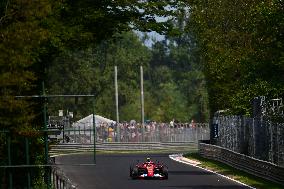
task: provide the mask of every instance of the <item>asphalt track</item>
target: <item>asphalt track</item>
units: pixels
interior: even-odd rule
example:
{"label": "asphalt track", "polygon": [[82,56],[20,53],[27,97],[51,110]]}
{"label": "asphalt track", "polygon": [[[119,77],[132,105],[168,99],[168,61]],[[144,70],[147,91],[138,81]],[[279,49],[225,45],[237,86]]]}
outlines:
{"label": "asphalt track", "polygon": [[[192,166],[179,163],[170,159],[168,154],[98,154],[96,157],[96,165],[77,165],[80,164],[93,164],[93,156],[90,154],[76,154],[74,155],[68,155],[56,157],[56,163],[63,164],[61,167],[67,176],[77,185],[79,189],[185,189],[183,188],[192,189],[239,189],[250,188],[215,174]],[[132,180],[129,176],[129,166],[138,161],[145,161],[146,157],[150,157],[154,162],[155,160],[162,162],[168,166],[169,174],[169,180]]]}

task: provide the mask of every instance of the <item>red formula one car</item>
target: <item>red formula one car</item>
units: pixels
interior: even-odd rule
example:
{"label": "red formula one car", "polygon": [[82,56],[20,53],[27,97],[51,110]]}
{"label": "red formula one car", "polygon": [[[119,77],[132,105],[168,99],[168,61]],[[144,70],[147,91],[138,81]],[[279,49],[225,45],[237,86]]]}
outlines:
{"label": "red formula one car", "polygon": [[143,163],[138,163],[134,166],[130,166],[130,177],[133,179],[143,178],[162,179],[168,179],[168,170],[166,166],[160,163],[155,163],[148,158],[147,157],[147,161]]}

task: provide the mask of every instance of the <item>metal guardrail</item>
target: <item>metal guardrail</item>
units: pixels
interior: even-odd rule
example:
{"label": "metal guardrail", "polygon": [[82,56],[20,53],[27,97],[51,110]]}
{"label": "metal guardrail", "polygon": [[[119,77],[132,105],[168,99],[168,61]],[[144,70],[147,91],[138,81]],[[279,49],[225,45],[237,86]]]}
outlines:
{"label": "metal guardrail", "polygon": [[[109,151],[118,151],[123,150],[128,151],[143,150],[147,151],[148,150],[161,150],[178,151],[189,150],[193,149],[197,150],[197,144],[193,142],[164,142],[166,143],[159,142],[155,142],[133,143],[111,142],[107,142],[105,143],[96,143],[96,150]],[[94,146],[90,144],[62,143],[63,144],[53,145],[51,147],[50,154],[52,155],[56,154],[78,152],[85,152],[92,151],[94,150]]]}
{"label": "metal guardrail", "polygon": [[51,179],[52,187],[55,189],[77,189],[77,185],[74,184],[64,173],[59,167],[52,167],[51,174]]}
{"label": "metal guardrail", "polygon": [[239,153],[234,152],[230,150],[217,146],[203,143],[199,143],[199,154],[204,157],[222,162],[238,169],[260,177],[269,180],[279,183],[283,185],[284,185],[284,167],[277,166],[277,165],[270,162],[265,161],[256,159]]}
{"label": "metal guardrail", "polygon": [[50,159],[50,170],[51,188],[54,189],[76,189],[79,187],[75,184],[67,177],[62,169],[56,165],[54,156],[53,158],[52,156]]}

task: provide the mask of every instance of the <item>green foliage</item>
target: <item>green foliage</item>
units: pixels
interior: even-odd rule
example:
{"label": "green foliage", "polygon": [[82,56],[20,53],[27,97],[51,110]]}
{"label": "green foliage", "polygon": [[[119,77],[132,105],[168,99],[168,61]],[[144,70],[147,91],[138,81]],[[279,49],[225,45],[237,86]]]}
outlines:
{"label": "green foliage", "polygon": [[[158,42],[152,48],[153,56],[150,64],[152,68],[146,77],[149,78],[151,88],[147,89],[153,93],[157,100],[154,106],[160,108],[152,114],[154,118],[160,120],[169,121],[174,118],[179,121],[186,122],[195,119],[199,121],[208,121],[207,94],[204,77],[200,68],[191,55],[193,54],[190,50],[191,44],[185,44],[177,46],[172,44],[178,40],[171,39],[170,44]],[[185,39],[184,42],[188,43]],[[182,41],[179,41],[180,44]]]}
{"label": "green foliage", "polygon": [[176,120],[183,121],[188,120],[185,101],[184,97],[178,89],[175,83],[161,83],[158,89],[159,96],[158,99],[160,103],[156,106],[153,107],[156,109],[155,115],[154,113],[153,119],[161,122],[166,121],[168,122],[174,118]]}
{"label": "green foliage", "polygon": [[250,101],[253,97],[266,95],[268,98],[275,97],[283,97],[283,70],[283,38],[282,34],[283,28],[283,2],[279,1],[267,1],[263,0],[249,1],[234,1],[224,0],[211,2],[205,1],[194,1],[188,1],[191,8],[191,16],[188,30],[193,32],[197,39],[200,49],[201,59],[205,66],[205,72],[208,84],[210,108],[212,113],[220,109],[231,109],[232,113],[237,114],[251,114]]}
{"label": "green foliage", "polygon": [[[49,93],[54,94],[96,94],[96,113],[106,116],[113,119],[115,118],[114,79],[114,66],[118,64],[119,107],[121,108],[121,119],[124,120],[134,119],[130,117],[138,118],[139,113],[137,104],[136,111],[131,108],[124,109],[126,104],[133,106],[137,102],[139,102],[139,96],[137,96],[139,91],[139,66],[145,64],[150,55],[147,48],[142,44],[134,33],[130,32],[128,33],[120,34],[116,34],[115,40],[104,41],[100,44],[85,50],[79,50],[67,51],[59,55],[50,66],[48,70],[48,83]],[[52,113],[57,115],[57,111],[63,107],[69,109],[69,111],[74,111],[74,100],[66,100],[60,99],[49,104],[52,110]],[[82,111],[86,113],[91,111],[92,113],[91,106],[84,106]],[[88,104],[89,100],[85,99],[85,104]],[[81,114],[81,116],[86,115],[87,114]]]}
{"label": "green foliage", "polygon": [[[121,121],[140,120],[141,115],[140,111],[141,107],[140,96],[140,72],[139,67],[143,64],[144,70],[145,116],[148,119],[160,121],[169,121],[174,118],[180,121],[189,121],[194,118],[200,121],[204,121],[208,120],[207,94],[204,76],[198,65],[192,62],[191,57],[187,55],[191,52],[186,50],[189,46],[170,46],[162,42],[157,42],[153,48],[149,49],[143,45],[137,36],[131,32],[116,34],[114,40],[105,41],[94,47],[84,50],[67,51],[58,55],[50,65],[48,72],[48,83],[49,93],[54,94],[96,94],[96,113],[103,115],[112,119],[116,119],[115,109],[114,88],[114,66],[118,65],[119,112]],[[59,109],[65,108],[73,112],[78,111],[76,119],[86,116],[88,112],[92,112],[91,107],[86,104],[92,104],[87,99],[80,101],[74,107],[74,100],[58,99],[49,102],[49,111],[56,115]],[[168,53],[169,46],[171,49]]]}
{"label": "green foliage", "polygon": [[[157,90],[159,92],[153,92],[156,96],[160,96],[160,93],[170,95],[169,93],[165,93],[159,86],[167,86],[172,85],[175,91],[169,96],[166,98],[175,98],[176,102],[172,103],[170,109],[175,112],[170,113],[166,119],[168,121],[174,118],[180,121],[186,122],[194,119],[200,122],[208,122],[209,115],[207,85],[203,71],[203,65],[200,59],[200,55],[196,40],[191,31],[187,31],[188,26],[187,22],[189,19],[189,10],[185,4],[181,4],[177,10],[177,17],[172,21],[174,28],[180,32],[173,36],[166,36],[166,41],[157,42],[153,45],[152,50],[153,55],[150,64],[152,68],[148,76],[152,85],[151,91]],[[183,106],[178,106],[177,102],[181,103]],[[168,106],[167,109],[162,111],[168,111]],[[159,107],[159,104],[155,105]]]}
{"label": "green foliage", "polygon": [[[13,4],[9,1],[2,1],[0,17],[0,91],[1,95],[0,102],[0,129],[10,130],[12,137],[11,145],[14,149],[12,155],[12,160],[14,164],[18,164],[23,163],[24,151],[22,136],[26,136],[32,138],[36,136],[32,129],[40,128],[36,120],[38,115],[34,113],[38,106],[30,101],[15,98],[16,95],[26,94],[30,94],[34,88],[35,82],[37,78],[33,68],[33,64],[38,61],[39,55],[37,50],[40,49],[42,43],[48,38],[49,32],[40,26],[40,19],[42,19],[48,15],[50,11],[50,7],[47,1],[35,1],[31,2],[27,1],[13,1]],[[1,149],[0,162],[7,163],[7,135],[1,137]],[[24,179],[20,171],[14,175],[17,180],[14,183],[16,187],[22,183]],[[32,139],[34,148],[41,148],[43,144]],[[31,157],[32,159],[42,152],[38,150],[33,150]]]}

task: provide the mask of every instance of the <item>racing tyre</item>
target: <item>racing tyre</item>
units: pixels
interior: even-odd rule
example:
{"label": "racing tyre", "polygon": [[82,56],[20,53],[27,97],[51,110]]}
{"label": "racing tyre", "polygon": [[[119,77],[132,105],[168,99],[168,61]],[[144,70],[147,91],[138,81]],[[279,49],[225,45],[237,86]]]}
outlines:
{"label": "racing tyre", "polygon": [[131,175],[132,179],[136,179],[138,176],[138,168],[136,167],[132,168],[131,167],[130,177]]}
{"label": "racing tyre", "polygon": [[132,172],[133,170],[132,166],[130,166],[130,170],[129,171],[130,175],[128,176],[132,177]]}
{"label": "racing tyre", "polygon": [[164,179],[166,179],[167,181],[168,177],[168,169],[167,168],[163,168],[163,171]]}

